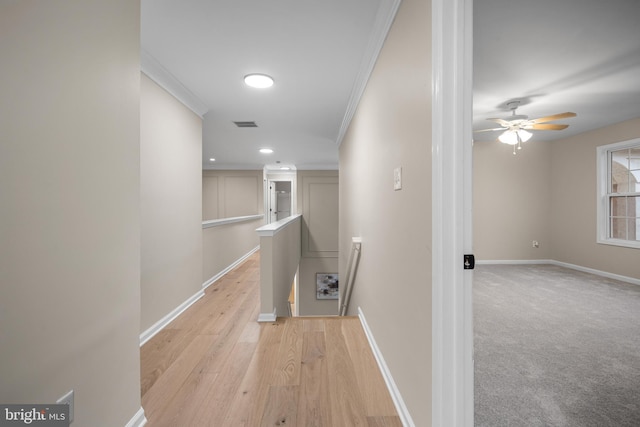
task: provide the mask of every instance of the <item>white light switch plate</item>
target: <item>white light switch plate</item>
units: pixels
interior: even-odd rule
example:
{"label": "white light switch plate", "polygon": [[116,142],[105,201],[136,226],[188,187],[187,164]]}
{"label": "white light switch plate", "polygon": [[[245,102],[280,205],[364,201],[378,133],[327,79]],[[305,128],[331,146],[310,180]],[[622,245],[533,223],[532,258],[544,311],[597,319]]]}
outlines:
{"label": "white light switch plate", "polygon": [[402,188],[402,167],[398,167],[394,169],[394,190],[401,190]]}

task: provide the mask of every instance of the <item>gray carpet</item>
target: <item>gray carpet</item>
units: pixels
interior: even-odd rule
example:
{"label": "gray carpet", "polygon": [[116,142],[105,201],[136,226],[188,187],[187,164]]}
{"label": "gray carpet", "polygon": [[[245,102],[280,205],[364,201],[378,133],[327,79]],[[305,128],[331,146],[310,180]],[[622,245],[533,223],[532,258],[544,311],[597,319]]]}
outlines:
{"label": "gray carpet", "polygon": [[474,279],[475,412],[476,426],[640,426],[640,286],[634,285],[551,265],[481,265],[476,268]]}

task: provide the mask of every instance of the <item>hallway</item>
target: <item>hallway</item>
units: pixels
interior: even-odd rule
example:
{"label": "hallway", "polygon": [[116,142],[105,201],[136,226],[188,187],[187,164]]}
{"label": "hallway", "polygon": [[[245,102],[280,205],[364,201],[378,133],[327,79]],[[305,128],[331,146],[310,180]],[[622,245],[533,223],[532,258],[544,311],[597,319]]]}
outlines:
{"label": "hallway", "polygon": [[141,348],[141,386],[142,402],[149,426],[314,426],[337,427],[341,426],[398,427],[402,425],[364,334],[358,318],[281,318],[271,323],[256,323],[259,310],[259,252],[206,289],[204,296]]}

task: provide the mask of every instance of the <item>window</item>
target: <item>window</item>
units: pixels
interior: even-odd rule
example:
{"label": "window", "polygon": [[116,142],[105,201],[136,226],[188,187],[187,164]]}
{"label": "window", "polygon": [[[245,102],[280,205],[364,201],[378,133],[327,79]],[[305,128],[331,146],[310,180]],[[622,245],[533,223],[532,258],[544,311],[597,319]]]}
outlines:
{"label": "window", "polygon": [[597,147],[598,163],[598,242],[602,243],[636,248],[640,248],[640,139],[633,140]]}

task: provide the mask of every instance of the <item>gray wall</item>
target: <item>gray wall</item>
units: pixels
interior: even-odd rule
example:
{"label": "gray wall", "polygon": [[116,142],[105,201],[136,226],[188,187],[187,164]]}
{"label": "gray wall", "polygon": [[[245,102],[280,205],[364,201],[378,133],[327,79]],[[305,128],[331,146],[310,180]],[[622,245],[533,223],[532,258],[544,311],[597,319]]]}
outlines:
{"label": "gray wall", "polygon": [[[506,145],[494,142],[475,142],[474,147],[474,250],[479,260],[517,260],[550,259],[633,278],[640,278],[640,266],[637,262],[639,250],[596,243],[596,208],[597,204],[596,147],[639,137],[640,118],[551,142],[535,141],[535,135],[515,157]],[[540,249],[534,249],[530,243],[534,239],[540,241]]]}
{"label": "gray wall", "polygon": [[142,311],[140,331],[146,330],[201,289],[202,281],[202,227],[201,223],[202,199],[201,157],[202,149],[202,120],[175,98],[143,74],[141,80],[140,118],[141,122],[140,138],[141,166],[141,222],[142,234],[141,281]]}
{"label": "gray wall", "polygon": [[[362,252],[349,312],[353,315],[360,306],[416,426],[431,425],[432,314],[431,309],[432,278],[431,186],[431,2],[419,0],[403,0],[350,127],[340,147],[340,275],[345,274],[352,237],[362,237]],[[394,192],[394,167],[402,167],[403,189]]]}
{"label": "gray wall", "polygon": [[139,58],[140,6],[138,1],[81,2],[61,0],[56,2],[6,1],[0,5],[0,55],[2,62],[0,109],[0,284],[0,403],[53,403],[70,389],[75,389],[75,426],[124,426],[140,408],[139,330],[140,324],[140,229],[139,140],[140,62]]}

